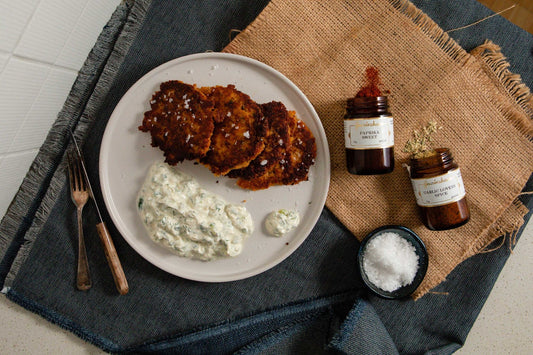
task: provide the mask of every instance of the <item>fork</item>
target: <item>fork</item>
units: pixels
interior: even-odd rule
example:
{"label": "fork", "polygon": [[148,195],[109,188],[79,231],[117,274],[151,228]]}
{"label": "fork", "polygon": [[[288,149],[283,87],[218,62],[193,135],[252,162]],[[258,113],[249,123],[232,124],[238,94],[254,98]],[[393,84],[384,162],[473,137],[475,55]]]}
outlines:
{"label": "fork", "polygon": [[84,207],[88,200],[89,196],[88,188],[83,175],[80,161],[69,153],[68,156],[68,168],[71,191],[71,198],[77,208],[78,240],[78,254],[77,277],[77,289],[84,291],[90,289],[92,284],[91,281],[88,262],[83,233],[82,212]]}

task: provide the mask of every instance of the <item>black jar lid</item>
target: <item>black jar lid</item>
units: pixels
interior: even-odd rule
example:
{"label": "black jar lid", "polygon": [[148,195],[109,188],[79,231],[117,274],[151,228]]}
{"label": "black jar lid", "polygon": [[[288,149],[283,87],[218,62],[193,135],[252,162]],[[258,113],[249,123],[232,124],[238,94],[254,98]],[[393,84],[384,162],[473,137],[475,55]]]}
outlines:
{"label": "black jar lid", "polygon": [[352,113],[365,112],[369,110],[375,110],[380,113],[386,113],[388,110],[388,96],[380,96],[370,97],[362,96],[360,97],[356,96],[351,98],[347,99],[346,106],[348,113]]}
{"label": "black jar lid", "polygon": [[[358,267],[364,284],[375,294],[386,299],[399,299],[408,297],[416,290],[424,278],[427,271],[428,263],[428,254],[424,244],[417,234],[407,227],[395,225],[387,225],[376,229],[370,233],[363,239],[358,252]],[[417,272],[412,282],[393,291],[386,291],[381,289],[372,283],[367,276],[364,269],[363,260],[364,253],[367,245],[372,239],[386,232],[392,232],[397,234],[409,242],[414,246],[416,255],[418,256],[418,267]]]}
{"label": "black jar lid", "polygon": [[359,106],[364,105],[362,106],[371,105],[387,105],[388,103],[388,97],[386,96],[373,96],[375,97],[369,96],[371,97],[363,96],[354,96],[356,97],[349,98],[347,101],[347,105],[350,106]]}

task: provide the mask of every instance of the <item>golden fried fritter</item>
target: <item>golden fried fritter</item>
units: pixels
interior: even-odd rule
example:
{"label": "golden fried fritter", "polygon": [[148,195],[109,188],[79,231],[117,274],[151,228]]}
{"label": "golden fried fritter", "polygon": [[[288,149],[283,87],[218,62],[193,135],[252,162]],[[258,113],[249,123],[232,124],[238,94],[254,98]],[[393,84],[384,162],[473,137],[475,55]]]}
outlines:
{"label": "golden fried fritter", "polygon": [[309,168],[313,165],[316,157],[317,151],[315,139],[312,133],[303,121],[298,119],[294,111],[290,111],[289,116],[292,122],[291,124],[290,139],[290,146],[284,159],[280,163],[283,171],[282,178],[283,185],[292,185],[308,179]]}
{"label": "golden fried fritter", "polygon": [[289,140],[289,116],[285,104],[275,101],[259,105],[268,123],[268,129],[265,140],[265,147],[263,151],[245,168],[230,171],[228,174],[229,177],[236,178],[252,179],[264,174],[273,166],[279,163],[285,154]]}
{"label": "golden fried fritter", "polygon": [[145,112],[142,125],[138,127],[140,131],[150,132],[152,139],[151,145],[160,148],[164,153],[165,161],[172,166],[186,159],[191,160],[203,157],[209,149],[214,128],[213,115],[212,111],[214,103],[194,85],[190,85],[179,81],[167,81],[160,84],[160,89],[152,97],[150,111]]}
{"label": "golden fried fritter", "polygon": [[255,190],[265,189],[273,185],[293,185],[308,179],[309,168],[313,164],[316,157],[316,144],[314,136],[304,122],[298,119],[294,111],[288,112],[289,130],[289,139],[282,158],[279,163],[272,166],[261,175],[250,179],[243,178],[239,178],[237,182],[238,186],[246,189]]}
{"label": "golden fried fritter", "polygon": [[200,162],[208,167],[216,175],[226,175],[229,171],[246,167],[262,152],[265,146],[264,139],[267,132],[267,123],[259,105],[252,100],[249,96],[237,90],[234,85],[201,88],[201,89],[214,104],[213,118],[215,122],[215,127],[211,139],[211,144],[205,157],[201,158]]}

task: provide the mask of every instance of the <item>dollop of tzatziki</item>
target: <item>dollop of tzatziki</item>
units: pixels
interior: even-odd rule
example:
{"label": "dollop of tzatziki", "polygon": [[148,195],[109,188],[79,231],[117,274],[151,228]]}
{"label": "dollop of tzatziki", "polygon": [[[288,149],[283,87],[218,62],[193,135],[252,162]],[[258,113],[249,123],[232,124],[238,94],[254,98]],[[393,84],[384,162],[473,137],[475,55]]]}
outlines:
{"label": "dollop of tzatziki", "polygon": [[168,248],[179,255],[184,257],[205,260],[211,260],[222,257],[232,257],[240,254],[243,248],[243,244],[253,231],[253,223],[251,215],[244,206],[228,203],[221,197],[202,188],[194,178],[163,162],[157,162],[152,165],[138,194],[137,203],[138,212],[147,231],[152,240]]}
{"label": "dollop of tzatziki", "polygon": [[270,213],[267,217],[265,221],[265,227],[268,233],[276,237],[280,237],[297,227],[300,221],[299,213],[296,211],[284,209],[281,209]]}

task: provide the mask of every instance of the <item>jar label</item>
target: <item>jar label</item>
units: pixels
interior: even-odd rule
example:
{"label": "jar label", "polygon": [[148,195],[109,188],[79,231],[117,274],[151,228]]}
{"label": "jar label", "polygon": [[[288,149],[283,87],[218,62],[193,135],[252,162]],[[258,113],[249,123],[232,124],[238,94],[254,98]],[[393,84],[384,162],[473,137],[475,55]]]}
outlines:
{"label": "jar label", "polygon": [[447,204],[461,200],[466,194],[460,170],[459,168],[448,171],[447,173],[437,176],[429,178],[419,178],[411,179],[413,190],[416,197],[417,204],[422,207],[433,207]]}
{"label": "jar label", "polygon": [[344,122],[345,147],[348,149],[365,149],[388,148],[394,146],[393,116],[385,116],[383,117],[345,119]]}

